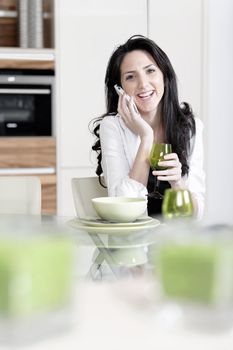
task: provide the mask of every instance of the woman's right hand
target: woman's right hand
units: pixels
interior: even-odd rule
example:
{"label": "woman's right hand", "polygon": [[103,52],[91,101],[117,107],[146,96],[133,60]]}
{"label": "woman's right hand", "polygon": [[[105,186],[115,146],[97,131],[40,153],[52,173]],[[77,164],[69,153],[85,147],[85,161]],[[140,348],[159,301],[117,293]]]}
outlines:
{"label": "woman's right hand", "polygon": [[153,140],[153,130],[149,124],[142,118],[140,114],[135,107],[135,106],[133,98],[131,96],[129,101],[127,101],[128,95],[124,94],[123,96],[119,96],[118,107],[118,112],[119,114],[122,118],[126,126],[135,134],[140,136],[141,140],[146,139],[151,139],[152,142]]}

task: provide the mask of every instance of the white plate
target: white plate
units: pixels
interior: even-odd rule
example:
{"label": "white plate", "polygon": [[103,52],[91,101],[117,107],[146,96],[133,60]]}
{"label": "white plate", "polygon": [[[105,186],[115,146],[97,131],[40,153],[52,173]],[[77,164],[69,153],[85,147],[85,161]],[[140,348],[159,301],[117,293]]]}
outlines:
{"label": "white plate", "polygon": [[144,216],[135,220],[134,222],[129,222],[125,223],[121,222],[113,222],[107,221],[97,217],[90,217],[78,218],[79,221],[84,224],[88,226],[96,226],[115,227],[124,226],[122,227],[134,226],[132,227],[137,226],[144,225],[150,223],[152,223],[154,219],[153,218],[148,216]]}
{"label": "white plate", "polygon": [[76,218],[69,221],[68,220],[68,225],[73,228],[81,230],[87,232],[91,234],[105,234],[118,235],[122,235],[129,234],[133,232],[137,232],[146,230],[151,229],[159,225],[160,225],[160,221],[156,219],[153,219],[147,224],[135,226],[132,225],[128,226],[128,223],[124,226],[90,226],[83,223],[78,219]]}

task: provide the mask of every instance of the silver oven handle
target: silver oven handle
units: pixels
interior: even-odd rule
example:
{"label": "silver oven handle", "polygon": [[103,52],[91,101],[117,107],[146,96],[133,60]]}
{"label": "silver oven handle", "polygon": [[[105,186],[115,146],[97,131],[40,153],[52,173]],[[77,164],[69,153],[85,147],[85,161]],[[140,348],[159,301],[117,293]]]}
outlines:
{"label": "silver oven handle", "polygon": [[0,91],[0,93],[5,94],[34,94],[47,95],[51,94],[51,90],[49,89],[22,89],[13,89],[1,88]]}
{"label": "silver oven handle", "polygon": [[56,172],[56,171],[54,167],[41,167],[39,168],[0,168],[0,176],[3,175],[38,175],[55,174]]}

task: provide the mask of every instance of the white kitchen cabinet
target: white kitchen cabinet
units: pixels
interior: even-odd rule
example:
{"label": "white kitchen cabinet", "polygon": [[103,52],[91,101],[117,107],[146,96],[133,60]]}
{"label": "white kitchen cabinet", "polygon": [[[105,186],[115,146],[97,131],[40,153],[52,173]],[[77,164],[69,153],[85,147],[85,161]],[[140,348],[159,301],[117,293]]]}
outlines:
{"label": "white kitchen cabinet", "polygon": [[232,116],[233,106],[232,90],[233,82],[233,32],[232,28],[233,18],[233,4],[232,0],[205,0],[204,15],[205,15],[204,56],[204,92],[203,99],[204,103],[206,138],[206,155],[205,162],[207,170],[207,190],[206,213],[205,219],[207,224],[233,224],[232,206],[233,190],[232,182],[233,176],[232,147],[232,140],[233,120]]}
{"label": "white kitchen cabinet", "polygon": [[56,13],[57,33],[57,81],[59,85],[58,94],[58,122],[60,142],[58,146],[60,150],[60,166],[66,167],[90,166],[90,150],[93,140],[88,129],[88,122],[105,111],[104,98],[104,79],[107,63],[113,49],[135,33],[147,34],[147,9],[145,0],[101,0],[97,1],[93,0],[58,0]]}
{"label": "white kitchen cabinet", "polygon": [[58,178],[58,213],[66,215],[73,212],[73,203],[71,195],[70,180],[73,176],[95,175],[96,155],[90,150],[94,140],[88,129],[88,123],[94,118],[99,116],[105,112],[104,83],[105,72],[108,60],[115,47],[127,40],[131,35],[138,34],[147,35],[147,0],[97,0],[68,0],[55,0],[56,54],[56,116],[58,164],[57,168]]}
{"label": "white kitchen cabinet", "polygon": [[179,93],[179,100],[189,102],[192,107],[194,112],[198,117],[203,118],[202,104],[203,84],[202,70],[203,48],[203,0],[150,0],[148,2],[148,16],[149,20],[148,33],[149,37],[155,41],[166,53],[171,61],[177,76]]}
{"label": "white kitchen cabinet", "polygon": [[206,197],[206,207],[204,220],[206,224],[233,223],[232,206],[233,188],[231,184],[233,176],[232,149],[230,142],[232,138],[233,120],[232,116],[233,104],[232,94],[233,76],[233,35],[232,26],[233,2],[229,0],[148,0],[148,16],[149,20],[148,35],[161,46],[168,55],[176,71],[179,83],[180,99],[190,102],[196,115],[202,118],[204,122],[204,141],[206,177],[207,192]]}

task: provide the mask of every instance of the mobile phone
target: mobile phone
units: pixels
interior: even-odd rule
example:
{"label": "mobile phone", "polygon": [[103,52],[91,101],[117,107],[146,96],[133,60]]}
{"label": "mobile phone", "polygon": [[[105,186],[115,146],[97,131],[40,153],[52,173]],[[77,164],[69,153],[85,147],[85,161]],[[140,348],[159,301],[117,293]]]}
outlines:
{"label": "mobile phone", "polygon": [[[124,94],[125,92],[119,85],[115,84],[114,87],[116,91],[119,96]],[[137,107],[135,103],[133,103],[133,106],[137,114],[138,112],[139,114]],[[126,99],[129,103],[130,100],[130,97],[126,94]]]}
{"label": "mobile phone", "polygon": [[[119,85],[115,84],[114,87],[116,91],[119,96],[124,94],[125,92]],[[130,98],[127,94],[126,96],[126,99],[129,103],[130,99]]]}

